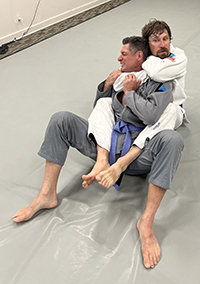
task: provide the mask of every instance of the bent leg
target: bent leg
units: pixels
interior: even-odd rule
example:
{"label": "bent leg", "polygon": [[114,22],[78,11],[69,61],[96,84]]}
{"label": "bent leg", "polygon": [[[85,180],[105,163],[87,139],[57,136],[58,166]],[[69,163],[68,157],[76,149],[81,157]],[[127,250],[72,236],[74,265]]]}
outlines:
{"label": "bent leg", "polygon": [[43,143],[37,155],[39,155],[47,160],[60,165],[63,166],[65,162],[67,155],[70,146],[77,149],[82,154],[96,160],[97,151],[96,150],[96,145],[89,140],[87,135],[88,129],[88,121],[70,112],[65,111],[63,112],[59,112],[54,114],[51,118],[45,134],[45,138]]}
{"label": "bent leg", "polygon": [[177,132],[173,130],[164,130],[158,133],[149,141],[146,144],[138,158],[131,163],[128,167],[125,173],[129,175],[142,175],[150,173],[149,182],[163,188],[169,189],[170,187],[176,171],[178,167],[184,145],[183,139],[181,135]]}
{"label": "bent leg", "polygon": [[[160,118],[155,124],[151,126],[147,126],[138,136],[134,142],[134,145],[124,157],[118,159],[117,162],[110,167],[106,170],[97,175],[97,181],[103,186],[107,188],[111,187],[119,178],[121,174],[129,165],[131,163],[138,157],[141,152],[147,138],[151,139],[154,136],[162,130],[167,129],[175,129],[179,127],[182,123],[183,119],[183,114],[180,109],[180,107],[174,104],[170,103],[167,107],[164,112]],[[98,101],[105,101],[105,99],[101,99]]]}
{"label": "bent leg", "polygon": [[94,137],[97,144],[108,151],[110,151],[111,139],[112,132],[114,127],[115,123],[114,113],[112,107],[112,99],[110,98],[102,98],[97,101],[97,103],[88,119],[89,124],[88,129],[88,135]]}
{"label": "bent leg", "polygon": [[88,135],[93,141],[94,139],[97,146],[97,159],[95,164],[93,168],[89,174],[82,176],[83,180],[82,186],[87,189],[96,179],[96,175],[102,171],[106,170],[110,167],[109,164],[109,155],[111,140],[111,136],[113,128],[115,123],[114,114],[112,107],[112,98],[102,98],[98,100],[96,105],[88,119],[89,126],[88,127]]}
{"label": "bent leg", "polygon": [[183,120],[183,114],[179,106],[176,105],[172,103],[169,103],[165,110],[159,119],[154,125],[150,125],[146,126],[144,130],[138,135],[134,142],[135,145],[142,149],[144,146],[145,142],[147,138],[152,139],[153,135],[154,136],[161,131],[166,129],[170,129],[172,130],[176,129],[182,124]]}
{"label": "bent leg", "polygon": [[71,113],[67,112],[60,112],[53,115],[51,119],[47,128],[44,141],[40,149],[38,154],[42,157],[46,159],[46,163],[45,174],[42,187],[39,194],[27,208],[23,208],[16,213],[13,217],[13,222],[20,222],[29,220],[36,212],[42,209],[46,209],[53,208],[57,206],[57,202],[56,189],[59,176],[62,167],[65,161],[67,154],[68,150],[70,146],[74,147],[83,154],[90,157],[95,160],[96,156],[96,146],[91,143],[87,138],[87,128],[88,126],[87,121]]}

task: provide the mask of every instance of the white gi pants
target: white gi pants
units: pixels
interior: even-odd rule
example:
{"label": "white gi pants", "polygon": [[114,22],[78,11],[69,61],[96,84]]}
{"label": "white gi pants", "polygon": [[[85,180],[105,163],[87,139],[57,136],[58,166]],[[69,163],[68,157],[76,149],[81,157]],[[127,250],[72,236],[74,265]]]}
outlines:
{"label": "white gi pants", "polygon": [[[112,130],[113,130],[115,123],[114,115],[112,107],[112,98],[102,98],[98,100],[96,105],[88,119],[89,124],[88,133],[89,137],[92,133],[98,145],[110,152]],[[183,113],[180,106],[170,103],[165,110],[158,121],[153,125],[149,125],[145,127],[145,128],[138,136],[134,141],[134,145],[138,146],[141,150],[144,146],[145,142],[147,138],[151,139],[155,135],[162,130],[167,129],[176,129],[182,124],[183,120]]]}

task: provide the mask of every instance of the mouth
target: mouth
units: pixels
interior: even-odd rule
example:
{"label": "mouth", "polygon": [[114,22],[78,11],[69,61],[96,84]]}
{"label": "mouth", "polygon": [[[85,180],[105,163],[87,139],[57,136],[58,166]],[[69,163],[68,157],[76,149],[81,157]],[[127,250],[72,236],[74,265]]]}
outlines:
{"label": "mouth", "polygon": [[163,59],[168,56],[169,52],[167,49],[160,49],[157,54],[159,57]]}
{"label": "mouth", "polygon": [[166,49],[161,49],[157,52],[160,53],[168,53],[168,50]]}

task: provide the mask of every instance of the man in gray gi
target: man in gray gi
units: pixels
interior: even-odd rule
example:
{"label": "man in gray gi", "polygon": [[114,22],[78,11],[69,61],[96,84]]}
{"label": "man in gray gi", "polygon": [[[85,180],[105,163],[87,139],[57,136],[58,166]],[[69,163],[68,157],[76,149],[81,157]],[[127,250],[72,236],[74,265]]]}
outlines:
{"label": "man in gray gi", "polygon": [[[162,130],[167,129],[176,129],[181,125],[183,121],[188,122],[185,115],[185,110],[183,109],[183,105],[187,97],[184,91],[185,75],[186,74],[187,58],[183,50],[173,47],[171,43],[172,36],[170,27],[166,22],[153,19],[142,28],[142,36],[148,41],[151,54],[148,58],[142,65],[143,71],[137,73],[137,77],[142,78],[144,70],[155,81],[160,82],[173,81],[174,86],[173,93],[173,104],[169,104],[165,111],[156,123],[152,125],[148,125],[136,139],[129,152],[123,159],[114,164],[106,170],[96,174],[96,165],[94,168],[89,174],[83,176],[83,187],[87,188],[96,180],[104,187],[108,188],[115,184],[124,169],[140,155],[146,139],[151,139],[156,134]],[[93,110],[89,118],[89,134],[94,135],[98,145],[110,151],[111,134],[114,126],[114,114],[111,105],[112,100],[101,99]],[[122,81],[125,77],[125,73],[122,73],[116,80],[113,85],[116,92],[122,87]],[[112,73],[110,78],[107,81],[112,83]],[[117,75],[123,68],[123,63],[121,70],[117,70]],[[101,120],[97,117],[101,115]],[[100,120],[102,124],[98,124]]]}
{"label": "man in gray gi", "polygon": [[[36,212],[42,209],[53,208],[57,206],[57,199],[56,190],[58,178],[62,167],[64,164],[70,146],[74,147],[83,154],[91,158],[96,161],[96,166],[98,173],[109,167],[108,158],[109,154],[108,151],[100,147],[91,141],[87,136],[88,130],[88,122],[82,118],[70,112],[60,112],[53,115],[46,130],[45,139],[38,154],[42,157],[46,159],[46,166],[44,180],[40,193],[29,206],[18,211],[13,217],[14,222],[20,222],[29,220]],[[179,133],[172,130],[164,130],[153,137],[144,148],[140,156],[132,163],[127,167],[126,172],[131,175],[138,175],[150,173],[148,195],[146,209],[137,224],[137,228],[139,232],[142,247],[143,261],[146,268],[154,267],[157,263],[160,257],[160,248],[153,231],[152,226],[155,214],[166,191],[169,187],[172,180],[177,169],[183,148],[183,140]],[[106,81],[101,83],[98,87],[96,101],[102,97],[112,97],[113,101],[113,107],[117,123],[123,122],[127,127],[131,125],[135,127],[135,131],[131,131],[131,144],[137,136],[140,130],[146,125],[155,123],[159,118],[167,106],[172,100],[172,86],[170,82],[164,83],[159,83],[149,79],[140,86],[140,81],[136,81],[136,77],[132,74],[127,76],[123,83],[123,92],[115,92],[112,85],[116,78],[120,75],[118,70],[114,70]],[[142,70],[142,64],[148,55],[147,41],[140,37],[131,37],[123,40],[123,45],[120,56],[120,62],[122,65],[122,72],[136,72]],[[116,157],[118,157],[123,147],[123,142],[126,134],[120,134],[117,145]]]}

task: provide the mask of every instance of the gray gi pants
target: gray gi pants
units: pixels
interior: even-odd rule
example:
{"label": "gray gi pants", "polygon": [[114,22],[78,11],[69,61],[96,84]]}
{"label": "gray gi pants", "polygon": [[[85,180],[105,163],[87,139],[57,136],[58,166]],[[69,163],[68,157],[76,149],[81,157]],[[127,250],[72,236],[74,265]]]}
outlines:
{"label": "gray gi pants", "polygon": [[[141,175],[150,173],[149,182],[166,189],[169,189],[179,163],[184,145],[183,140],[181,135],[175,131],[171,130],[163,130],[154,136],[145,146],[142,152],[138,158],[130,164],[125,173],[132,175]],[[96,160],[97,154],[97,150],[95,144],[88,139],[88,121],[70,112],[58,112],[53,115],[46,130],[44,141],[38,153],[42,157],[49,161],[63,166],[65,162],[67,155],[70,146],[75,148],[84,155],[89,157],[94,160]]]}

